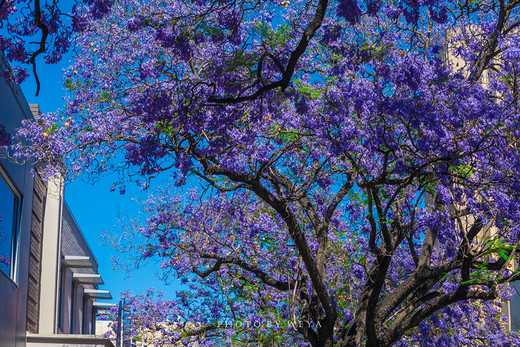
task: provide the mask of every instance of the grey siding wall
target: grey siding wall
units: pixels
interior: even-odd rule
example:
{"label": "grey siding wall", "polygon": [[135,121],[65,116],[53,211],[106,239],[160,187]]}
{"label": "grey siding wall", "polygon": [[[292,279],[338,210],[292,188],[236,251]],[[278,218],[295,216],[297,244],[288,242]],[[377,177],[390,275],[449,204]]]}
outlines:
{"label": "grey siding wall", "polygon": [[[65,275],[64,296],[63,333],[83,334],[83,326],[87,334],[92,331],[91,313],[93,300],[84,294],[84,289],[95,289],[95,285],[74,283],[72,277],[74,273],[96,274],[98,265],[74,218],[66,204],[64,204],[62,219],[61,255],[84,256],[88,256],[93,264],[94,268],[76,268],[72,270],[67,268],[64,271]],[[90,311],[84,311],[84,307],[88,307]]]}
{"label": "grey siding wall", "polygon": [[89,256],[95,268],[85,269],[78,269],[74,272],[83,273],[97,273],[97,269],[98,265],[83,236],[82,233],[78,227],[76,222],[67,205],[65,204],[63,209],[61,251],[62,255]]}
{"label": "grey siding wall", "polygon": [[[14,280],[0,272],[0,346],[10,346],[14,347],[25,346],[26,326],[27,297],[31,218],[32,212],[32,198],[33,182],[29,165],[19,166],[0,158],[0,163],[21,196],[21,211],[18,229],[18,251],[15,258],[12,262],[16,269],[16,275]],[[0,77],[0,123],[4,125],[7,131],[13,133],[23,119],[31,118],[31,111],[19,87],[8,84]],[[2,52],[0,52],[0,71],[4,70],[7,65]]]}

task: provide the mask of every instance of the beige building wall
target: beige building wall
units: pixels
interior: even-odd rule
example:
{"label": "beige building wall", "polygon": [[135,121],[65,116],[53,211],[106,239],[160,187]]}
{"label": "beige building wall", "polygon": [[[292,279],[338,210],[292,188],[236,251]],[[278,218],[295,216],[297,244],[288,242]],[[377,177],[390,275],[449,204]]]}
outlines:
{"label": "beige building wall", "polygon": [[42,270],[40,294],[40,306],[39,329],[39,334],[53,334],[58,332],[56,317],[58,313],[58,296],[59,282],[60,278],[59,273],[61,256],[60,252],[61,236],[61,219],[63,203],[62,199],[63,193],[63,184],[60,178],[56,178],[48,181],[48,185],[44,218],[44,232],[42,236]]}
{"label": "beige building wall", "polygon": [[[477,37],[483,33],[479,26],[472,26],[461,31],[461,27],[447,33],[447,48],[441,54],[443,55],[442,59],[448,63],[453,73],[460,73],[466,77],[469,77],[469,63],[454,53],[457,49],[462,48],[467,42],[463,37]],[[511,300],[499,303],[501,306],[502,312],[507,319],[507,324],[506,329],[516,331],[520,330],[520,282],[510,283],[515,294]],[[498,235],[498,230],[495,226],[491,225],[482,230],[476,237],[477,247],[485,247],[486,243]],[[466,233],[475,221],[474,215],[468,215],[462,218],[463,222],[463,228]],[[479,83],[487,88],[490,82],[490,76],[489,71],[485,70],[482,75]],[[500,54],[489,63],[497,70],[500,70],[501,61]],[[512,271],[517,270],[518,264],[512,259],[508,265],[508,269]],[[461,211],[466,206],[455,206],[454,208]],[[499,94],[494,92],[494,97],[499,98]]]}
{"label": "beige building wall", "polygon": [[[93,324],[95,294],[85,295],[85,288],[93,289],[103,281],[92,282],[91,278],[74,278],[75,273],[97,273],[97,263],[78,226],[63,200],[63,184],[59,178],[49,180],[48,185],[36,180],[31,173],[31,164],[19,165],[0,156],[0,182],[2,190],[0,197],[5,206],[11,206],[13,215],[4,220],[3,226],[7,225],[8,245],[2,248],[2,255],[10,258],[10,263],[4,264],[0,270],[0,347],[50,346],[69,347],[105,347],[114,346],[108,339],[89,334],[94,331]],[[37,105],[29,106],[19,87],[0,77],[0,123],[8,133],[14,134],[23,120],[31,119],[40,111]],[[64,256],[82,256],[88,260],[88,264],[75,264],[64,262]],[[11,68],[0,50],[0,75]],[[74,335],[62,334],[71,331],[70,319],[75,316]],[[36,195],[34,188],[39,188]],[[73,311],[73,303],[77,304]]]}

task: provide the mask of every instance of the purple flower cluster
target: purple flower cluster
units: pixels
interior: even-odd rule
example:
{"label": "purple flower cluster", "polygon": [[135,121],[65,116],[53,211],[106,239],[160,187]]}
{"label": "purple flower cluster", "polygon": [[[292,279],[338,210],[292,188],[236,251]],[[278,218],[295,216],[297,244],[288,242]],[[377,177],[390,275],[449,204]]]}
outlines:
{"label": "purple flower cluster", "polygon": [[[4,125],[2,124],[0,124],[0,147],[3,146],[7,146],[11,145],[11,136],[6,130]],[[1,220],[1,215],[0,217],[0,222]]]}

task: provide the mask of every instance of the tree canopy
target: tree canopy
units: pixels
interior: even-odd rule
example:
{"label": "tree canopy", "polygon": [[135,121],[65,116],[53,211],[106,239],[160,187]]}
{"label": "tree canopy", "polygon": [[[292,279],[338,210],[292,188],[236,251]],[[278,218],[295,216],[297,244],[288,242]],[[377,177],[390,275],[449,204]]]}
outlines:
{"label": "tree canopy", "polygon": [[118,189],[124,194],[124,182],[132,180],[146,189],[160,172],[170,172],[173,185],[184,187],[184,195],[165,187],[145,203],[150,217],[139,227],[132,230],[131,247],[141,259],[158,258],[163,269],[191,286],[174,299],[174,313],[184,324],[198,324],[200,335],[189,332],[173,334],[173,340],[200,340],[200,345],[297,344],[317,346],[470,345],[519,343],[519,335],[506,331],[499,303],[510,296],[509,283],[520,278],[516,266],[519,250],[520,189],[518,81],[520,1],[341,0],[337,1],[148,1],[116,0],[103,2],[104,16],[94,16],[89,8],[77,10],[83,24],[74,39],[77,55],[64,80],[71,95],[65,109],[25,123],[15,144],[17,160],[36,159],[49,175],[102,175],[116,171],[124,176]]}
{"label": "tree canopy", "polygon": [[[103,0],[82,0],[66,1],[65,4],[59,0],[0,0],[0,50],[5,53],[8,60],[15,64],[11,69],[4,71],[2,78],[18,84],[24,81],[29,75],[26,65],[30,65],[36,84],[36,96],[39,96],[40,82],[37,71],[37,58],[42,55],[45,64],[54,64],[62,60],[64,54],[69,52],[72,42],[71,38],[74,32],[82,31],[86,18],[99,19],[108,12],[111,2]],[[78,8],[81,8],[81,12],[77,12]]]}

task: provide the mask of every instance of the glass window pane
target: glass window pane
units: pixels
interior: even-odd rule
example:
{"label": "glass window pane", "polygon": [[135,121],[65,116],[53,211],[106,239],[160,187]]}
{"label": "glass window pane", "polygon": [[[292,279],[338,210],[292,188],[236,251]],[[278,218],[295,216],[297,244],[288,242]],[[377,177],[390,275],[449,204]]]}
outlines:
{"label": "glass window pane", "polygon": [[0,269],[10,277],[11,268],[13,265],[13,242],[16,224],[15,216],[16,208],[16,198],[11,191],[2,177],[0,177]]}

